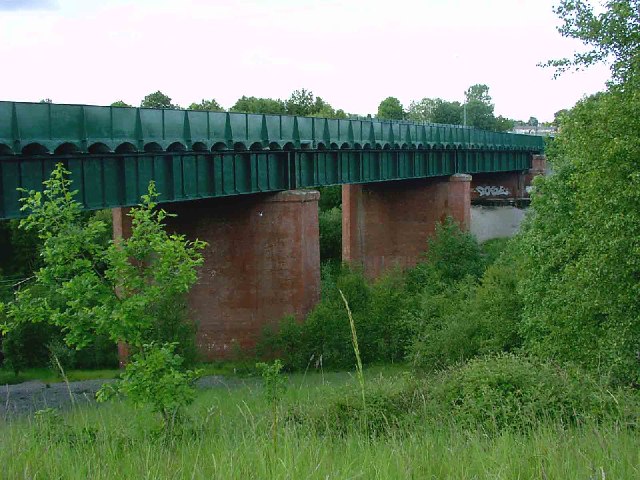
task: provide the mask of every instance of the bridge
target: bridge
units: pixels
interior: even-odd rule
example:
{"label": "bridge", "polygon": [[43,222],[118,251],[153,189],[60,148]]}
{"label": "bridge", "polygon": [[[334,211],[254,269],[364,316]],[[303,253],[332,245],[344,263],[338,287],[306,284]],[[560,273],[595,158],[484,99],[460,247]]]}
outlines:
{"label": "bridge", "polygon": [[156,182],[164,208],[179,215],[169,221],[168,228],[209,242],[199,282],[193,289],[189,299],[192,316],[198,324],[198,342],[203,353],[212,358],[228,354],[234,342],[250,347],[261,327],[290,313],[302,318],[319,299],[320,272],[317,192],[309,188],[343,184],[343,260],[362,265],[366,274],[373,277],[396,264],[403,267],[415,264],[437,222],[450,215],[468,228],[472,192],[499,192],[524,197],[532,176],[541,172],[542,137],[485,131],[468,127],[366,119],[335,119],[198,111],[36,103],[0,102],[0,219],[21,217],[19,188],[39,190],[55,164],[62,161],[70,172],[77,198],[87,210],[112,208],[114,236],[126,236],[131,228],[126,208],[136,205],[152,179]]}

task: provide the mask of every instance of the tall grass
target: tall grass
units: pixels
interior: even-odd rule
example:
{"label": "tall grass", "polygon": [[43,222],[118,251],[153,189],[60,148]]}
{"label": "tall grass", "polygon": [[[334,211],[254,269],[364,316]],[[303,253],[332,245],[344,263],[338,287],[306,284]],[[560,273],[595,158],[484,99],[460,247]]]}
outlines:
{"label": "tall grass", "polygon": [[[636,431],[616,425],[615,421],[570,427],[554,423],[542,423],[529,432],[504,431],[496,435],[488,435],[483,430],[463,428],[454,420],[432,423],[425,417],[411,429],[373,437],[356,428],[345,435],[320,434],[301,422],[287,421],[279,431],[278,461],[272,464],[271,411],[258,382],[248,379],[244,386],[236,389],[216,389],[203,392],[189,411],[192,421],[170,442],[163,441],[157,422],[145,409],[136,410],[124,401],[90,408],[78,407],[48,424],[25,418],[0,425],[0,478],[15,479],[25,478],[102,479],[124,478],[185,479],[246,479],[283,478],[337,479],[352,478],[383,479],[425,478],[452,479],[490,478],[495,479],[640,479],[640,436]],[[303,381],[301,374],[294,376],[282,402],[307,408],[322,408],[337,392],[357,388],[357,380],[348,374],[325,374],[324,386],[319,375],[309,373]]]}

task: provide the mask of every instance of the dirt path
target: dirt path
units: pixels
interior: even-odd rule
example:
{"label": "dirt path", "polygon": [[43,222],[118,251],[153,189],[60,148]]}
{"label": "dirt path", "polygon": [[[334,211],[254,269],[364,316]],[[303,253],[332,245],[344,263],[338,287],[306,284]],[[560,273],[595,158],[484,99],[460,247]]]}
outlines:
{"label": "dirt path", "polygon": [[[6,419],[23,414],[29,414],[44,408],[62,408],[69,407],[72,403],[72,396],[76,404],[95,403],[95,394],[103,384],[115,381],[113,380],[99,379],[71,382],[67,386],[65,382],[55,383],[46,383],[39,381],[30,381],[19,384],[0,386],[0,418]],[[220,376],[208,376],[198,380],[198,388],[212,388],[236,385],[242,381],[235,379],[231,379]]]}

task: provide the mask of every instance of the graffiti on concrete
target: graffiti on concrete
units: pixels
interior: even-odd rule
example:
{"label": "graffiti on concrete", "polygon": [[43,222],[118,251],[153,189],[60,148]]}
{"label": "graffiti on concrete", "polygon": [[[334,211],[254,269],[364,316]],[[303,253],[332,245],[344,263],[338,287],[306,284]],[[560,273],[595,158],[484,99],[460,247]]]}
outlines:
{"label": "graffiti on concrete", "polygon": [[477,186],[475,189],[478,194],[482,197],[487,196],[510,196],[510,191],[503,186]]}

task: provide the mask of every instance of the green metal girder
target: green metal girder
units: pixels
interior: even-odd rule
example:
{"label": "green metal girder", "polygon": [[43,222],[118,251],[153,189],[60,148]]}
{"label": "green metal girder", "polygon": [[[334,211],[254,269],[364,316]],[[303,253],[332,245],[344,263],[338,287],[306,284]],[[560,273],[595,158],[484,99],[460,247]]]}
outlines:
{"label": "green metal girder", "polygon": [[63,162],[71,173],[72,187],[78,191],[77,199],[88,210],[136,205],[146,191],[150,180],[155,180],[162,202],[183,201],[340,184],[380,182],[452,175],[456,173],[519,171],[531,168],[531,154],[525,151],[442,149],[330,150],[283,150],[204,152],[161,152],[157,153],[48,155],[31,156],[19,155],[0,156],[0,218],[16,218],[22,215],[19,189],[40,190],[57,162]]}
{"label": "green metal girder", "polygon": [[63,162],[71,173],[73,188],[78,190],[78,199],[87,210],[136,205],[151,180],[155,180],[163,202],[181,201],[339,184],[379,182],[450,175],[456,173],[516,171],[531,168],[531,155],[544,151],[541,137],[491,132],[457,126],[370,120],[340,120],[300,117],[154,109],[0,102],[0,218],[14,218],[22,215],[19,189],[40,190],[56,163]]}
{"label": "green metal girder", "polygon": [[325,119],[321,118],[180,110],[14,102],[0,101],[0,155],[53,153],[60,154],[82,153],[186,151],[286,149],[307,149],[444,148],[514,150],[540,152],[544,149],[541,137],[517,134],[492,132],[461,126],[415,123],[399,121]]}

